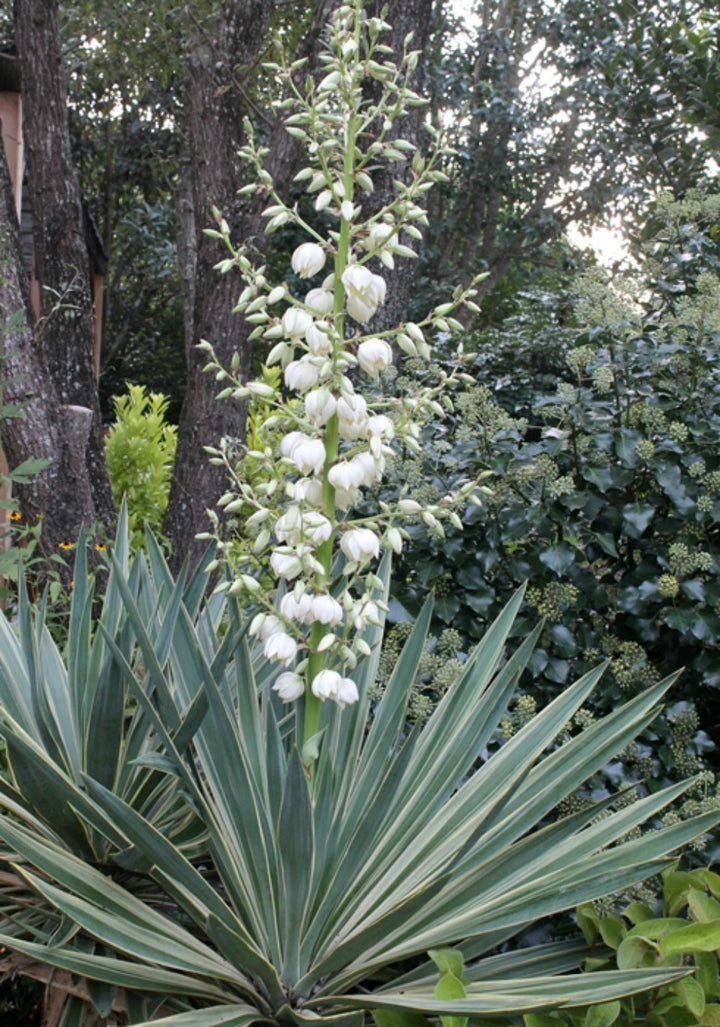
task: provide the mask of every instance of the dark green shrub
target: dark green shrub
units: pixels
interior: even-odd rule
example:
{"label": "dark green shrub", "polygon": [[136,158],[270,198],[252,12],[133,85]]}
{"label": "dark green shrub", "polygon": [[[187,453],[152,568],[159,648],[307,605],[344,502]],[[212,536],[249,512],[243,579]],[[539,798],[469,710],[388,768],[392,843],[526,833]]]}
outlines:
{"label": "dark green shrub", "polygon": [[[695,227],[706,243],[695,248],[705,256],[682,281],[668,241],[649,267],[662,277],[654,290],[633,282],[623,288],[596,269],[577,282],[576,329],[561,331],[552,359],[565,367],[548,389],[548,364],[531,399],[532,374],[520,375],[520,386],[504,373],[493,373],[493,354],[485,350],[477,360],[479,384],[455,400],[455,415],[425,435],[420,453],[398,462],[396,481],[422,503],[435,502],[461,479],[490,469],[492,492],[482,507],[467,507],[462,533],[448,528],[444,538],[430,532],[420,520],[410,530],[412,542],[395,578],[396,609],[415,614],[428,589],[436,594],[436,634],[452,625],[461,650],[478,637],[510,591],[525,579],[532,582],[525,611],[515,627],[522,635],[541,613],[547,624],[533,660],[532,697],[541,705],[566,682],[604,657],[611,663],[598,706],[607,709],[681,665],[687,668],[674,694],[679,703],[664,722],[627,756],[619,774],[635,782],[702,771],[701,754],[712,747],[690,702],[698,702],[706,731],[713,731],[716,689],[720,688],[720,579],[720,283],[707,259],[711,231]],[[531,355],[520,353],[519,366],[532,367]]]}

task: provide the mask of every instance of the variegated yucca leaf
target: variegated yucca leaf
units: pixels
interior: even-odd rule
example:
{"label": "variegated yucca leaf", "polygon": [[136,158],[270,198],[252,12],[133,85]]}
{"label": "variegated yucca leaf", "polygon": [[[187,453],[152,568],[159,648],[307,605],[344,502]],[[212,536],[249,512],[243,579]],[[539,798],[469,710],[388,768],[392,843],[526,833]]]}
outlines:
{"label": "variegated yucca leaf", "polygon": [[[420,614],[379,702],[371,702],[382,628],[366,630],[371,654],[357,672],[361,702],[344,710],[328,702],[323,708],[319,757],[309,778],[294,741],[302,736],[301,705],[291,713],[270,691],[274,671],[248,644],[234,599],[203,596],[202,579],[174,582],[155,544],[128,567],[121,535],[97,631],[91,632],[90,593],[83,585],[75,593],[67,653],[62,655],[24,607],[18,637],[3,627],[0,721],[10,756],[0,834],[20,886],[3,893],[6,926],[0,942],[20,953],[114,987],[163,996],[170,1014],[152,1023],[211,1027],[260,1021],[357,1025],[370,1009],[478,1017],[601,1002],[663,983],[686,971],[681,968],[573,975],[585,955],[581,942],[497,954],[498,945],[538,919],[623,889],[662,869],[676,850],[717,823],[717,812],[635,836],[636,829],[684,791],[676,785],[615,810],[610,801],[560,819],[552,811],[651,722],[671,681],[660,683],[573,738],[563,730],[596,685],[602,669],[584,675],[501,747],[489,747],[537,638],[537,631],[510,654],[506,642],[522,597],[514,597],[470,657],[431,717],[421,728],[407,729],[407,703],[426,640],[431,608]],[[460,948],[466,968],[466,998],[440,1002],[435,996],[437,970],[424,953],[447,944]]]}

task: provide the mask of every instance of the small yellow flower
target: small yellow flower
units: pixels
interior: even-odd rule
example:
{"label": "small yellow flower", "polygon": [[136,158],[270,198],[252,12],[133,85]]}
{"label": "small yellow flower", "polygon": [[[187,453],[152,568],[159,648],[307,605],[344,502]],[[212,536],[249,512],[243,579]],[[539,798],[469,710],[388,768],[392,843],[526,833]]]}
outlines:
{"label": "small yellow flower", "polygon": [[68,550],[72,550],[74,548],[74,544],[65,542],[61,542],[58,547],[66,551]]}
{"label": "small yellow flower", "polygon": [[9,514],[9,519],[14,522],[20,521],[22,518],[22,514],[18,511],[14,511]]}
{"label": "small yellow flower", "polygon": [[107,546],[97,543],[99,544],[95,544],[94,549],[99,552],[102,552],[106,551]]}

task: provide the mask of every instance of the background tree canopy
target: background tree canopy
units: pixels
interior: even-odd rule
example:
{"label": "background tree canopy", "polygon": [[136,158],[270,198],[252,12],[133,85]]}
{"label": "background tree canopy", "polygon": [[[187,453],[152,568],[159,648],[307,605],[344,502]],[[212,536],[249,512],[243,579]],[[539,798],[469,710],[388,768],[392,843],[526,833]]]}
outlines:
{"label": "background tree canopy", "polygon": [[[283,128],[276,83],[263,66],[277,44],[308,59],[302,75],[315,73],[320,28],[334,2],[175,2],[121,4],[87,0],[57,4],[57,40],[67,89],[66,108],[75,175],[109,257],[99,395],[105,420],[112,416],[112,398],[132,382],[169,396],[171,418],[179,421],[178,456],[165,527],[177,554],[196,553],[195,533],[206,525],[205,512],[223,490],[223,481],[208,465],[202,448],[224,435],[243,438],[245,413],[214,404],[214,383],[203,371],[194,344],[207,336],[221,355],[239,350],[243,368],[262,360],[262,347],[247,344],[248,327],[232,312],[238,285],[213,269],[223,251],[202,232],[213,224],[212,206],[220,208],[238,238],[248,241],[273,264],[294,244],[282,231],[268,238],[254,205],[236,194],[242,183],[235,155],[244,135],[243,118],[248,117],[269,147],[268,162],[285,195],[291,195],[298,154]],[[431,196],[429,210],[431,228],[418,270],[401,293],[418,317],[455,282],[486,269],[483,307],[476,330],[537,307],[529,293],[551,295],[560,317],[567,275],[588,259],[567,243],[568,225],[590,226],[620,216],[631,248],[649,230],[652,203],[664,191],[679,199],[690,189],[708,190],[716,168],[711,159],[718,132],[718,61],[711,4],[701,2],[490,0],[469,4],[462,15],[445,0],[415,0],[390,13],[396,50],[410,31],[424,54],[416,77],[430,103],[413,130],[422,146],[422,116],[445,128],[453,151],[445,158],[448,183]],[[9,50],[28,39],[19,61],[25,67],[34,48],[33,0],[15,0],[14,16],[3,12],[0,34]],[[28,178],[38,177],[42,154],[28,153]],[[61,398],[63,370],[48,368]],[[101,487],[96,474],[90,484],[94,496]],[[52,340],[52,319],[44,334]]]}

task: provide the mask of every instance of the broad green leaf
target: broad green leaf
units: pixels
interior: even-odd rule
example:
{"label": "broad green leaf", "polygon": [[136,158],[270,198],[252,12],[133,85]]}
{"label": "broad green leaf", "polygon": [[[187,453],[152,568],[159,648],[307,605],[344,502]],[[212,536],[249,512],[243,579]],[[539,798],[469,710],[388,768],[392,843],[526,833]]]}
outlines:
{"label": "broad green leaf", "polygon": [[430,1022],[422,1015],[411,1010],[371,1009],[372,1017],[377,1027],[431,1027]]}
{"label": "broad green leaf", "polygon": [[661,939],[660,944],[660,950],[662,957],[696,951],[708,952],[720,949],[720,919],[704,923],[690,924],[679,928]]}
{"label": "broad green leaf", "polygon": [[[442,972],[433,994],[438,1001],[446,1001],[456,999],[465,999],[466,991],[461,979],[450,972]],[[467,1023],[467,1016],[440,1016],[443,1027],[464,1027]]]}
{"label": "broad green leaf", "polygon": [[720,902],[708,895],[703,891],[694,888],[690,888],[687,894],[688,906],[692,915],[695,920],[703,922],[709,922],[713,920],[720,920]]}
{"label": "broad green leaf", "polygon": [[632,928],[627,934],[631,937],[638,937],[655,942],[661,940],[669,933],[674,931],[687,925],[687,921],[681,918],[671,918],[653,918],[644,920]]}
{"label": "broad green leaf", "polygon": [[671,987],[672,991],[679,996],[686,1007],[694,1016],[700,1019],[704,1012],[706,1001],[705,995],[699,982],[693,977],[687,977],[674,983]]}
{"label": "broad green leaf", "polygon": [[621,1006],[619,1001],[614,1001],[590,1006],[585,1016],[584,1023],[584,1027],[610,1027],[617,1019],[621,1011]]}
{"label": "broad green leaf", "polygon": [[560,1017],[547,1013],[526,1013],[523,1017],[525,1027],[560,1027],[564,1022]]}
{"label": "broad green leaf", "polygon": [[718,961],[714,954],[702,952],[695,952],[692,957],[696,967],[695,977],[702,988],[706,998],[714,998],[720,995],[719,976]]}
{"label": "broad green leaf", "polygon": [[461,952],[456,949],[445,947],[446,948],[433,949],[428,952],[429,957],[432,959],[441,975],[445,974],[449,974],[455,977],[460,981],[462,979],[464,970],[464,960]]}
{"label": "broad green leaf", "polygon": [[621,970],[632,969],[655,964],[655,946],[641,937],[629,936],[622,941],[617,951],[617,965]]}
{"label": "broad green leaf", "polygon": [[623,526],[626,533],[632,538],[640,538],[649,526],[655,514],[655,508],[650,504],[639,502],[635,502],[624,506],[622,510],[623,522]]}
{"label": "broad green leaf", "polygon": [[626,933],[626,930],[622,921],[619,917],[609,917],[599,920],[599,928],[603,941],[611,948],[617,949],[619,945]]}

